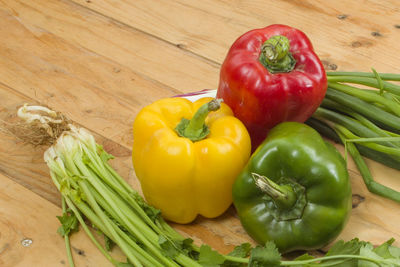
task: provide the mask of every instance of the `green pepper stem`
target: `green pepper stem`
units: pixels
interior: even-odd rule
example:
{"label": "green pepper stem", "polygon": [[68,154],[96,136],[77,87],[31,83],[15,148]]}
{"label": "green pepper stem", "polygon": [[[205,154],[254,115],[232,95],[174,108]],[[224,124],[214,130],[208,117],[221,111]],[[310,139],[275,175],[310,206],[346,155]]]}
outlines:
{"label": "green pepper stem", "polygon": [[285,185],[279,185],[268,178],[264,176],[260,175],[256,173],[251,173],[252,176],[255,182],[256,186],[264,192],[273,199],[274,203],[280,208],[285,209],[289,209],[293,207],[297,200],[297,198],[292,186],[287,184]]}
{"label": "green pepper stem", "polygon": [[290,48],[290,44],[288,39],[284,36],[280,35],[275,35],[277,36],[273,36],[264,42],[262,46],[260,55],[259,60],[263,66],[267,68],[271,73],[288,72],[292,71],[294,69],[296,62],[291,53],[289,52]]}
{"label": "green pepper stem", "polygon": [[205,123],[205,121],[209,113],[209,112],[218,110],[220,107],[220,102],[223,100],[218,99],[214,99],[209,102],[201,106],[190,120],[183,118],[176,127],[175,129],[179,136],[187,138],[194,142],[204,139],[209,133],[209,130]]}

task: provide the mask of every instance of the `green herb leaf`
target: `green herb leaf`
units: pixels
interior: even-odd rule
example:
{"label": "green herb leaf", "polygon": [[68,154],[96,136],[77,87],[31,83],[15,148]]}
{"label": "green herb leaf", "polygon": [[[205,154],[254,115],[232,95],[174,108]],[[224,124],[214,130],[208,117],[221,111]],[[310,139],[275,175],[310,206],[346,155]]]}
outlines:
{"label": "green herb leaf", "polygon": [[393,258],[393,255],[390,253],[389,248],[393,243],[395,241],[394,238],[392,238],[390,239],[379,246],[373,249],[373,250],[375,253],[383,258],[387,259],[388,258]]}
{"label": "green herb leaf", "polygon": [[400,248],[392,246],[391,245],[388,249],[391,255],[395,258],[400,260]]}
{"label": "green herb leaf", "polygon": [[[307,253],[304,254],[294,259],[293,261],[299,261],[315,259],[316,258],[312,256]],[[303,264],[298,267],[310,267],[315,266],[316,263],[311,263],[309,264]]]}
{"label": "green herb leaf", "polygon": [[[364,246],[360,248],[360,256],[368,257],[368,258],[376,260],[376,263],[369,261],[363,260],[359,260],[359,262],[358,267],[374,267],[378,266],[385,267],[400,266],[400,258],[396,257],[393,256],[389,251],[389,247],[391,247],[390,242],[394,243],[392,242],[395,240],[389,240],[377,248],[375,250],[372,244],[368,243]],[[377,254],[380,253],[384,252],[386,253],[382,253],[388,258],[383,257]],[[384,248],[387,246],[387,249]]]}
{"label": "green herb leaf", "polygon": [[108,160],[116,158],[114,156],[108,153],[104,150],[103,146],[102,146],[98,144],[96,144],[97,150],[97,152],[101,159],[104,163],[108,162]]}
{"label": "green herb leaf", "polygon": [[[372,244],[368,243],[361,247],[360,250],[360,256],[364,256],[370,258],[380,261],[384,259],[374,252],[373,253],[373,248]],[[360,260],[359,261],[358,267],[377,267],[380,266],[370,261]]]}
{"label": "green herb leaf", "polygon": [[339,241],[334,244],[327,253],[326,256],[329,256],[343,254],[350,255],[358,254],[361,247],[365,245],[366,243],[365,241],[361,241],[357,238],[355,238],[347,242],[345,242],[342,240]]}
{"label": "green herb leaf", "polygon": [[258,246],[252,249],[251,251],[251,255],[249,265],[249,267],[262,267],[267,266],[271,267],[280,266],[281,260],[281,255],[275,245],[272,241],[268,241],[265,245],[264,247]]}
{"label": "green herb leaf", "polygon": [[[230,256],[243,258],[248,257],[252,248],[250,243],[244,243],[240,245],[235,247],[228,255]],[[248,265],[244,263],[226,261],[220,266],[225,267],[244,267]]]}
{"label": "green herb leaf", "polygon": [[61,224],[57,231],[61,236],[69,235],[74,232],[78,231],[79,227],[79,223],[75,215],[75,214],[67,212],[61,216],[56,216],[60,222]]}
{"label": "green herb leaf", "polygon": [[206,267],[219,267],[223,262],[224,264],[225,259],[223,256],[216,251],[211,249],[211,247],[207,245],[202,245],[200,248],[200,253],[198,262],[203,266]]}
{"label": "green herb leaf", "polygon": [[[367,244],[366,242],[362,241],[361,241],[357,238],[355,238],[350,241],[346,242],[342,240],[339,241],[335,243],[327,253],[326,256],[341,255],[359,255],[361,247]],[[352,267],[357,267],[358,265],[358,260],[356,259],[346,258],[348,259],[335,259],[322,261],[322,263],[326,264],[330,264],[329,266]]]}
{"label": "green herb leaf", "polygon": [[175,259],[176,256],[179,255],[179,250],[171,241],[167,239],[162,235],[160,235],[159,238],[158,242],[160,246],[162,249],[162,253],[163,255],[172,259]]}
{"label": "green herb leaf", "polygon": [[307,253],[306,253],[302,255],[301,255],[298,257],[294,259],[294,261],[298,261],[307,260],[314,259],[315,257]]}
{"label": "green herb leaf", "polygon": [[155,222],[159,219],[161,215],[161,211],[147,204],[144,200],[139,194],[138,192],[130,193],[130,195],[136,200],[138,204],[143,210],[150,219],[154,222]]}
{"label": "green herb leaf", "polygon": [[104,234],[103,233],[105,242],[105,247],[107,251],[111,251],[115,245],[115,242],[106,235]]}
{"label": "green herb leaf", "polygon": [[71,191],[71,189],[69,181],[67,177],[65,177],[61,179],[60,184],[60,192],[64,195],[69,195]]}
{"label": "green herb leaf", "polygon": [[232,252],[231,252],[227,255],[231,256],[240,257],[244,258],[248,256],[249,256],[251,249],[251,244],[249,243],[244,243],[240,245],[235,247]]}
{"label": "green herb leaf", "polygon": [[175,242],[179,244],[181,248],[182,253],[191,258],[195,260],[198,260],[199,258],[199,252],[195,251],[192,246],[193,242],[193,239],[189,238],[187,238],[182,240],[176,241]]}

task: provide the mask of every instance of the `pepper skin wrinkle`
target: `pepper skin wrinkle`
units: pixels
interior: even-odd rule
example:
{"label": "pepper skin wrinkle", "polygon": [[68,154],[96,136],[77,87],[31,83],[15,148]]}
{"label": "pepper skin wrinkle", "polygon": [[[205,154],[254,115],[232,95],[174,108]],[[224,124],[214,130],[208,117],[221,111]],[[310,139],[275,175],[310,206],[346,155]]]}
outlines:
{"label": "pepper skin wrinkle", "polygon": [[142,109],[136,117],[133,127],[134,142],[133,147],[133,163],[137,177],[140,181],[143,193],[148,203],[161,210],[163,217],[171,221],[179,223],[191,223],[199,214],[210,219],[222,214],[232,204],[232,185],[249,158],[251,149],[250,137],[245,127],[233,114],[230,108],[222,102],[218,111],[209,112],[205,120],[205,124],[210,132],[202,140],[194,141],[184,136],[180,136],[175,129],[183,118],[190,120],[203,105],[209,102],[213,98],[203,98],[193,103],[188,100],[180,98],[169,98],[156,101]]}

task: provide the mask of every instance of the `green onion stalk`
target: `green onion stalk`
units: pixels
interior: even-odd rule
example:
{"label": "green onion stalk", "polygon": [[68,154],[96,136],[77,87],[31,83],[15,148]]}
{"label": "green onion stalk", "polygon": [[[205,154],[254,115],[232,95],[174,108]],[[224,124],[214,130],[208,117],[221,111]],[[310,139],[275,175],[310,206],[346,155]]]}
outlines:
{"label": "green onion stalk", "polygon": [[323,135],[335,141],[345,144],[346,151],[353,159],[369,191],[400,203],[400,192],[392,189],[375,181],[362,155],[390,167],[400,170],[400,85],[392,81],[400,81],[400,74],[378,73],[373,69],[371,73],[363,72],[327,72],[328,86],[326,95],[321,105],[306,123],[310,125]]}

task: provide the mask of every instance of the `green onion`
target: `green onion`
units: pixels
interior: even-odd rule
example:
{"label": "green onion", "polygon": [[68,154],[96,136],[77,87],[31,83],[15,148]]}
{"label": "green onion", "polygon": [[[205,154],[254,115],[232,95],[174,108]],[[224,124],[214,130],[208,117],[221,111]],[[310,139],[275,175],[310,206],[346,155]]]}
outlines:
{"label": "green onion", "polygon": [[[400,81],[400,74],[378,73],[372,68],[373,73],[357,72],[327,72],[328,88],[325,98],[320,106],[310,119],[306,122],[325,136],[337,142],[343,143],[355,162],[369,191],[387,198],[400,202],[400,192],[375,182],[367,166],[361,156],[362,155],[393,168],[400,170],[400,100],[400,86],[388,81]],[[368,86],[361,89],[359,85]]]}

